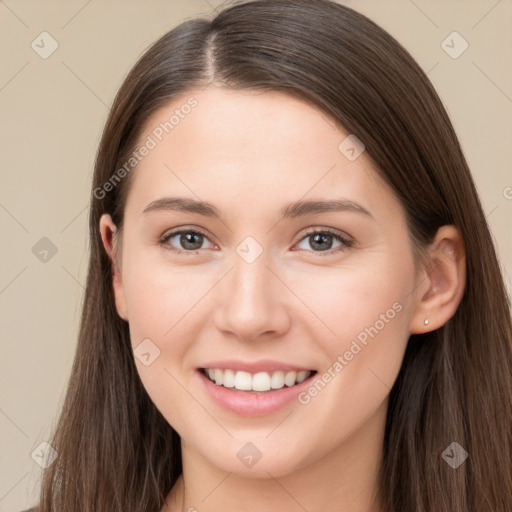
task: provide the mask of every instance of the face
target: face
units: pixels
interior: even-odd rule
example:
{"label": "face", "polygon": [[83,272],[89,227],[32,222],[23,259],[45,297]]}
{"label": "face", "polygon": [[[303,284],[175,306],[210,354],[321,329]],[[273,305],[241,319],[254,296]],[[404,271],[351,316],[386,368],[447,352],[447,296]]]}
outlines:
{"label": "face", "polygon": [[[278,92],[233,91],[213,88],[187,93],[153,114],[139,142],[150,147],[135,170],[127,200],[119,260],[120,275],[114,284],[118,313],[128,321],[137,369],[150,398],[186,444],[199,457],[222,470],[254,476],[283,475],[316,462],[346,446],[377,419],[383,423],[389,391],[399,371],[410,332],[410,322],[415,308],[417,276],[402,205],[374,170],[366,152],[359,153],[348,135],[315,107]],[[108,218],[102,218],[101,230],[108,230]],[[262,455],[255,466],[249,461]]]}

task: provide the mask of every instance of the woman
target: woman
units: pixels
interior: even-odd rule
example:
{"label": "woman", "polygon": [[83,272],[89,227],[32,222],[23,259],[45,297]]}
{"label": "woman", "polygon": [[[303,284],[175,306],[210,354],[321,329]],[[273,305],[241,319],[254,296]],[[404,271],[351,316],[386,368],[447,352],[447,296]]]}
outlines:
{"label": "woman", "polygon": [[211,20],[189,20],[160,38],[136,64],[118,92],[101,140],[94,173],[90,215],[91,256],[77,352],[62,414],[51,443],[59,455],[43,476],[40,511],[329,510],[393,512],[512,511],[511,432],[512,410],[510,309],[489,230],[466,162],[445,110],[427,77],[404,49],[380,27],[349,8],[324,0],[265,0],[235,5]]}

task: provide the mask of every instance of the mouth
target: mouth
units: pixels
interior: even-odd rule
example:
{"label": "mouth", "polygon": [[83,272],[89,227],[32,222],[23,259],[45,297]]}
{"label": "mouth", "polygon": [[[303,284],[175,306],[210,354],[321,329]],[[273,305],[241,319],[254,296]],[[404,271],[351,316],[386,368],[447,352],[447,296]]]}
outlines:
{"label": "mouth", "polygon": [[288,371],[280,370],[269,372],[261,372],[253,373],[238,370],[214,368],[199,368],[199,370],[205,377],[218,386],[248,393],[258,394],[271,393],[286,388],[292,388],[300,384],[317,373],[317,370]]}

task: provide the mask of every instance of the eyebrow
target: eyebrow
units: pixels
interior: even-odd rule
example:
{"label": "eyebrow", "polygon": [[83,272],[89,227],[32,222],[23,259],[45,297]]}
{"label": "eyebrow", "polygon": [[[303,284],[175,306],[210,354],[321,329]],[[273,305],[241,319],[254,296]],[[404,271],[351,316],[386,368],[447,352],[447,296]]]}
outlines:
{"label": "eyebrow", "polygon": [[[294,218],[311,214],[331,212],[346,211],[360,213],[370,217],[374,218],[372,214],[365,208],[357,203],[347,199],[339,199],[335,200],[299,201],[289,204],[280,211],[280,220],[288,218]],[[174,197],[166,197],[152,202],[144,209],[143,214],[156,211],[178,211],[195,214],[220,219],[221,217],[220,211],[211,203],[188,198]]]}

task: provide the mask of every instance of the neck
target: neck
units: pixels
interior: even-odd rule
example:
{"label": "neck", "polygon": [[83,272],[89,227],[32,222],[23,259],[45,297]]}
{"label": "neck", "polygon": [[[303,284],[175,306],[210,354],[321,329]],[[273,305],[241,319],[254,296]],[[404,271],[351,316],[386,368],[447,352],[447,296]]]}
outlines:
{"label": "neck", "polygon": [[291,473],[279,476],[272,475],[272,471],[267,471],[268,478],[253,478],[233,473],[226,473],[212,464],[193,448],[182,441],[183,472],[167,499],[162,512],[218,512],[228,510],[242,510],[252,512],[277,509],[281,512],[296,512],[300,510],[339,510],[345,512],[375,512],[379,510],[377,502],[377,488],[380,467],[382,463],[382,452],[387,404],[387,399],[373,416],[349,438],[325,456],[305,464]]}

